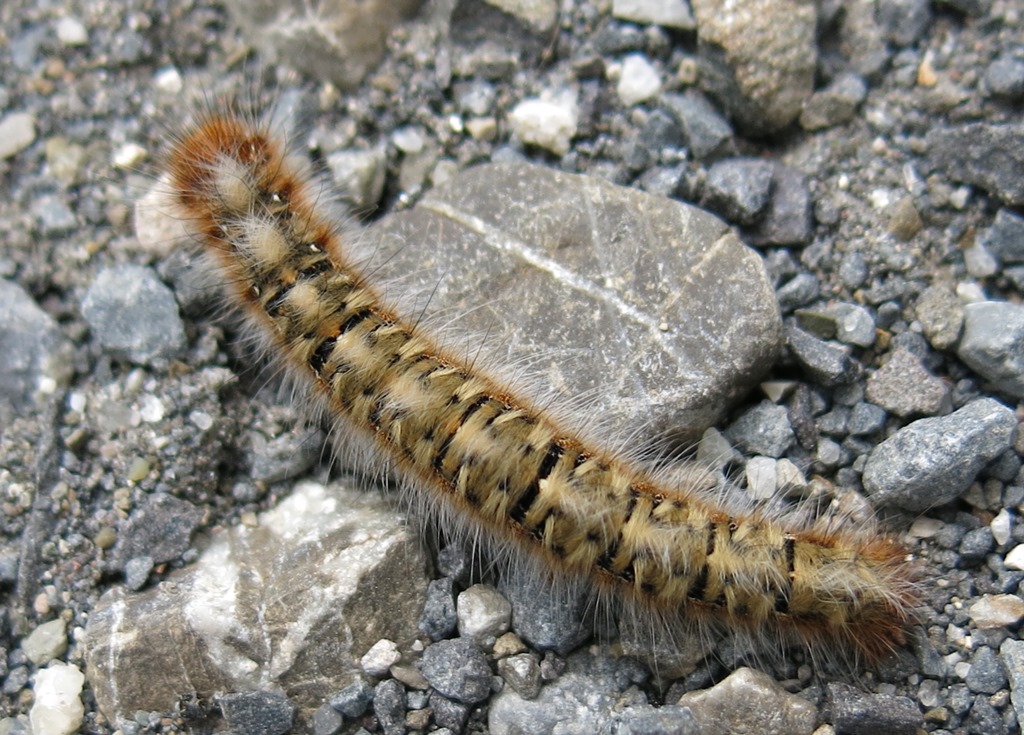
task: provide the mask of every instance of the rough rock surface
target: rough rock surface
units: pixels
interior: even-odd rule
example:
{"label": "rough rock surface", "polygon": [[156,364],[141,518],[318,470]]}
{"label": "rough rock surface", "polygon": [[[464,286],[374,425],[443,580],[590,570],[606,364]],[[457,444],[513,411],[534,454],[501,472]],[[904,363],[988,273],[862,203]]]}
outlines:
{"label": "rough rock surface", "polygon": [[252,42],[273,58],[287,59],[289,64],[315,77],[333,82],[342,88],[353,88],[378,63],[384,50],[384,39],[395,24],[415,11],[422,0],[372,0],[353,3],[259,2],[255,3],[238,1],[227,3],[229,9]]}
{"label": "rough rock surface", "polygon": [[[543,357],[544,381],[600,397],[589,409],[601,415],[605,427],[627,427],[639,419],[652,422],[655,428],[686,428],[696,435],[720,418],[727,405],[754,383],[780,348],[781,326],[775,301],[759,258],[718,219],[699,209],[588,177],[568,175],[547,168],[522,164],[492,164],[473,168],[432,191],[415,209],[385,218],[367,236],[382,276],[404,274],[402,280],[431,294],[430,308],[468,316],[458,321],[461,332],[490,335],[490,342],[509,347],[498,363],[522,364]],[[420,233],[435,234],[426,243]]]}
{"label": "rough rock surface", "polygon": [[415,620],[426,595],[425,563],[419,545],[399,515],[379,495],[305,482],[280,504],[260,517],[258,527],[239,526],[215,536],[196,564],[157,587],[135,595],[116,588],[102,598],[86,629],[87,676],[102,711],[110,718],[131,718],[136,711],[169,710],[181,695],[278,688],[310,715],[324,698],[359,677],[359,658],[379,639],[407,640],[416,635]]}
{"label": "rough rock surface", "polygon": [[783,128],[799,116],[804,102],[812,94],[816,61],[815,28],[817,15],[815,3],[804,0],[755,0],[739,3],[722,0],[693,0],[692,5],[698,29],[702,87],[718,100],[740,127],[752,135],[769,135]]}

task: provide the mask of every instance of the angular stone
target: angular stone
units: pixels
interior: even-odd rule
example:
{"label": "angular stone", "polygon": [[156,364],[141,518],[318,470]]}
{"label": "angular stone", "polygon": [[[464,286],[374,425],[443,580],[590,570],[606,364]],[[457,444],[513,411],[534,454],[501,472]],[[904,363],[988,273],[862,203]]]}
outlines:
{"label": "angular stone", "polygon": [[713,163],[708,172],[701,204],[737,224],[751,225],[758,221],[771,199],[774,167],[771,162],[754,158],[733,158]]}
{"label": "angular stone", "polygon": [[135,711],[169,711],[182,694],[278,690],[297,705],[299,721],[308,722],[316,708],[337,689],[360,679],[359,658],[379,639],[408,640],[416,636],[416,619],[423,604],[427,581],[423,553],[403,517],[379,496],[334,485],[327,487],[304,481],[275,508],[261,515],[258,528],[240,526],[215,535],[197,563],[158,587],[134,596],[116,588],[103,596],[89,619],[85,639],[87,675],[99,706],[111,722],[133,718]]}
{"label": "angular stone", "polygon": [[935,349],[947,349],[954,345],[959,338],[963,322],[964,305],[951,289],[943,286],[934,285],[922,292],[915,306],[915,312],[924,329],[925,336]]}
{"label": "angular stone", "polygon": [[735,152],[732,128],[727,120],[705,99],[698,94],[690,93],[686,94],[666,93],[662,96],[662,102],[667,110],[679,123],[685,142],[694,158],[701,160],[710,160],[731,155]]}
{"label": "angular stone", "polygon": [[173,293],[156,275],[152,269],[132,264],[125,264],[107,268],[99,272],[90,286],[81,305],[82,314],[102,347],[113,354],[143,364],[176,356],[186,345],[185,331]]}
{"label": "angular stone", "polygon": [[787,343],[795,359],[813,380],[827,386],[832,386],[851,383],[859,377],[861,371],[860,364],[851,357],[849,348],[829,341],[822,340],[794,326],[787,325],[785,332]]}
{"label": "angular stone", "polygon": [[799,115],[804,101],[812,92],[817,57],[815,39],[817,12],[815,3],[804,0],[753,0],[737,3],[726,0],[691,0],[698,27],[698,48],[702,87],[720,102],[734,121],[752,135],[769,135],[785,127]]}
{"label": "angular stone", "polygon": [[1005,264],[1015,264],[1024,263],[1024,218],[1011,212],[1006,208],[1001,208],[995,217],[991,226],[982,230],[978,235],[978,243]]}
{"label": "angular stone", "polygon": [[0,280],[0,350],[0,425],[6,426],[18,413],[38,411],[47,399],[68,383],[72,374],[72,346],[62,336],[55,321],[35,303],[31,296],[17,284],[4,280]]}
{"label": "angular stone", "polygon": [[489,646],[499,636],[506,632],[509,628],[511,617],[511,605],[498,591],[489,585],[476,584],[459,594],[457,604],[458,627],[460,636],[469,638],[481,645]]}
{"label": "angular stone", "polygon": [[613,0],[612,7],[612,15],[620,19],[643,24],[655,24],[682,30],[694,30],[695,22],[686,0]]}
{"label": "angular stone", "polygon": [[[601,417],[605,428],[624,430],[641,420],[655,431],[674,430],[693,438],[723,416],[728,406],[752,386],[776,357],[782,332],[777,306],[760,257],[736,238],[725,224],[703,210],[585,176],[571,175],[529,164],[491,164],[469,169],[430,193],[416,208],[389,216],[365,233],[375,272],[430,295],[430,309],[464,316],[446,323],[446,332],[487,335],[487,344],[503,346],[491,365],[540,364],[543,369],[534,382],[574,394],[596,396],[586,410]],[[471,353],[479,364],[477,343],[471,343]]]}
{"label": "angular stone", "polygon": [[85,678],[77,666],[55,661],[35,674],[34,699],[30,713],[32,732],[49,735],[70,735],[79,730],[84,718],[84,706],[80,696]]}
{"label": "angular stone", "polygon": [[840,75],[827,86],[816,92],[805,102],[800,117],[800,124],[804,129],[813,131],[827,128],[847,122],[852,119],[858,107],[867,96],[867,86],[862,77],[852,73],[846,73]]}
{"label": "angular stone", "polygon": [[731,425],[725,435],[740,449],[746,452],[776,458],[781,457],[794,442],[795,436],[785,407],[777,405],[765,399],[760,404],[748,410]]}
{"label": "angular stone", "polygon": [[932,129],[927,135],[926,142],[935,165],[953,179],[966,182],[983,188],[1009,204],[1024,205],[1024,178],[1019,174],[1024,168],[1024,124],[1003,124],[973,123],[956,127],[941,127]]}
{"label": "angular stone", "polygon": [[152,563],[162,563],[176,559],[189,548],[194,531],[202,519],[203,512],[190,503],[164,493],[156,493],[148,497],[143,505],[134,512],[119,535],[119,539],[110,558],[110,567],[123,570],[130,559],[144,556],[150,558]]}
{"label": "angular stone", "polygon": [[920,359],[907,349],[897,348],[882,367],[868,378],[865,394],[869,401],[898,416],[923,415],[934,415],[949,410],[949,387],[940,379],[930,374],[921,363]]}
{"label": "angular stone", "polygon": [[[508,121],[513,133],[522,143],[539,147],[561,156],[568,152],[571,140],[576,134],[579,120],[575,94],[570,90],[563,91],[525,100],[518,103],[509,115]],[[432,193],[437,196],[437,189]]]}
{"label": "angular stone", "polygon": [[561,655],[565,655],[572,651],[590,635],[590,628],[582,621],[591,596],[584,591],[557,590],[525,573],[508,573],[501,579],[501,590],[512,605],[512,628],[521,638],[539,650],[553,650]]}
{"label": "angular stone", "polygon": [[811,195],[806,175],[797,170],[779,163],[773,165],[772,193],[769,202],[755,227],[744,233],[744,239],[748,242],[759,246],[768,245],[801,245],[810,242],[813,232]]}
{"label": "angular stone", "polygon": [[877,446],[868,457],[863,476],[864,487],[876,505],[895,505],[910,511],[920,511],[949,502],[965,491],[984,466],[1010,447],[1017,422],[1014,412],[993,399],[984,398],[974,401],[948,416],[922,419],[906,426]]}
{"label": "angular stone", "polygon": [[[628,657],[614,658],[604,649],[594,653],[580,651],[569,656],[567,670],[556,680],[545,685],[535,699],[526,700],[512,687],[506,687],[490,701],[486,730],[493,735],[514,735],[562,732],[569,733],[626,733],[635,731],[621,727],[622,723],[632,716],[636,709],[650,710],[642,694],[632,693],[630,687],[636,682],[639,666]],[[669,731],[676,735],[696,735],[699,731],[691,716],[680,709],[674,712],[678,717]]]}
{"label": "angular stone", "polygon": [[811,735],[818,717],[816,707],[805,699],[787,692],[768,675],[748,668],[740,668],[710,689],[690,692],[683,695],[677,704],[689,708],[700,727],[701,735],[730,735],[740,731],[752,735]]}
{"label": "angular stone", "polygon": [[980,630],[988,630],[1008,626],[1014,626],[1024,618],[1024,602],[1019,595],[1002,594],[998,595],[984,595],[970,607],[968,613],[972,621]]}
{"label": "angular stone", "polygon": [[422,673],[432,687],[444,696],[465,704],[476,704],[486,699],[490,692],[492,672],[484,654],[471,640],[463,638],[435,642],[424,651],[421,666]]}
{"label": "angular stone", "polygon": [[37,666],[43,666],[64,653],[67,648],[67,634],[65,621],[59,618],[39,625],[27,637],[22,640],[21,646],[27,658]]}
{"label": "angular stone", "polygon": [[422,0],[364,0],[354,3],[339,2],[309,3],[300,0],[250,3],[243,0],[233,0],[227,3],[230,12],[249,40],[272,60],[279,60],[315,78],[333,82],[343,89],[350,89],[358,85],[366,74],[378,64],[386,48],[384,41],[394,25],[413,14]]}
{"label": "angular stone", "polygon": [[887,735],[915,735],[923,725],[923,718],[916,704],[909,698],[882,694],[865,694],[846,684],[833,683],[828,685],[831,714],[831,718],[837,733],[887,733]]}

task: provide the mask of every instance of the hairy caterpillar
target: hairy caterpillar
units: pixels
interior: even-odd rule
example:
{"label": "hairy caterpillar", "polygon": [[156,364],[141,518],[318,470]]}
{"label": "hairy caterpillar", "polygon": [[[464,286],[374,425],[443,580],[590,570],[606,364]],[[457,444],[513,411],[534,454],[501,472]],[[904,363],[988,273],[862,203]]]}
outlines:
{"label": "hairy caterpillar", "polygon": [[845,529],[830,521],[807,522],[721,504],[693,483],[668,480],[609,449],[589,443],[534,402],[427,333],[418,320],[396,313],[362,271],[306,162],[289,152],[287,142],[257,117],[223,106],[206,109],[177,136],[167,161],[173,199],[224,288],[224,292],[268,350],[333,421],[360,436],[402,476],[420,503],[457,517],[463,525],[529,557],[562,578],[581,581],[668,620],[693,619],[817,647],[839,645],[876,659],[900,641],[909,616],[913,587],[905,550],[890,537]]}

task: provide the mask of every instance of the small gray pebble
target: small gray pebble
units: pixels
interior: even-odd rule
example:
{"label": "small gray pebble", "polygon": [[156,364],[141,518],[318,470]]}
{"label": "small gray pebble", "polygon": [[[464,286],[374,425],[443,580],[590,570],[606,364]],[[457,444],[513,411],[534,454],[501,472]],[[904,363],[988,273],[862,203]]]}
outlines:
{"label": "small gray pebble", "polygon": [[429,691],[408,690],[406,693],[406,708],[409,710],[416,710],[423,709],[429,706],[429,699],[430,695]]}
{"label": "small gray pebble", "polygon": [[465,583],[469,578],[472,567],[472,560],[471,556],[464,547],[458,544],[448,544],[439,551],[437,560],[439,572],[459,583]]}
{"label": "small gray pebble", "polygon": [[418,623],[419,630],[429,636],[431,640],[438,641],[452,636],[456,629],[458,621],[456,607],[454,581],[448,577],[443,577],[429,582],[424,608]]}
{"label": "small gray pebble", "polygon": [[809,273],[800,273],[777,289],[776,294],[780,307],[784,310],[805,306],[818,298],[820,291],[820,285],[817,278]]}
{"label": "small gray pebble", "polygon": [[572,592],[557,590],[526,574],[507,574],[502,578],[499,590],[512,605],[512,628],[516,634],[534,647],[543,650],[552,650],[565,654],[579,646],[592,633],[583,620],[589,600],[588,594],[582,590]]}
{"label": "small gray pebble", "polygon": [[991,94],[1011,100],[1018,100],[1024,97],[1024,61],[1004,56],[997,59],[990,64],[984,76],[985,84]]}
{"label": "small gray pebble", "polygon": [[469,706],[445,697],[436,691],[430,694],[430,705],[434,713],[434,723],[441,728],[446,728],[456,733],[461,733],[468,718],[470,708]]}
{"label": "small gray pebble", "polygon": [[1009,674],[1011,694],[1011,701],[1019,719],[1024,718],[1024,642],[1011,638],[1002,642],[999,649],[1000,658],[1003,664],[1005,671]]}
{"label": "small gray pebble", "polygon": [[656,150],[667,148],[681,148],[686,142],[680,125],[677,119],[665,110],[655,109],[648,116],[639,134],[641,140],[650,148]]}
{"label": "small gray pebble", "polygon": [[317,463],[321,458],[326,437],[322,430],[315,428],[308,428],[303,430],[287,432],[268,441],[260,434],[253,432],[251,436],[251,448],[249,453],[250,471],[250,479],[256,482],[272,484],[288,478],[300,476]]}
{"label": "small gray pebble", "polygon": [[767,208],[756,227],[744,233],[746,241],[758,246],[801,245],[810,242],[813,234],[811,210],[811,195],[806,175],[801,172],[777,162],[774,167],[772,195]]}
{"label": "small gray pebble", "polygon": [[922,325],[926,337],[933,347],[942,350],[952,347],[958,340],[962,329],[964,305],[950,288],[936,285],[928,288],[920,295],[915,306],[915,313]]}
{"label": "small gray pebble", "polygon": [[362,716],[373,699],[375,690],[364,680],[360,679],[345,687],[331,697],[328,702],[330,706],[346,717],[353,719]]}
{"label": "small gray pebble", "polygon": [[874,319],[869,311],[864,307],[854,304],[846,304],[840,303],[829,307],[827,311],[834,316],[836,323],[836,337],[840,342],[866,348],[874,344],[876,336]]}
{"label": "small gray pebble", "polygon": [[879,0],[876,12],[878,22],[884,31],[887,39],[897,46],[911,46],[921,38],[931,23],[932,15],[929,0]]}
{"label": "small gray pebble", "polygon": [[946,700],[949,707],[956,714],[962,716],[967,712],[971,705],[973,698],[970,691],[965,684],[953,684],[949,688]]}
{"label": "small gray pebble", "polygon": [[994,548],[995,544],[991,530],[987,525],[970,531],[964,535],[959,547],[959,552],[962,566],[973,567],[980,565]]}
{"label": "small gray pebble", "polygon": [[25,688],[29,680],[29,671],[27,666],[15,666],[9,672],[4,682],[2,689],[3,693],[9,695],[15,695]]}
{"label": "small gray pebble", "polygon": [[0,583],[12,583],[16,581],[20,557],[20,553],[17,548],[7,547],[0,550]]}
{"label": "small gray pebble", "polygon": [[152,557],[148,556],[139,556],[129,559],[124,565],[125,583],[128,588],[134,591],[140,590],[145,584],[154,566],[154,561]]}
{"label": "small gray pebble", "polygon": [[839,275],[844,284],[851,288],[858,288],[866,281],[868,274],[868,268],[865,260],[862,254],[857,252],[852,252],[846,254],[840,262]]}
{"label": "small gray pebble", "polygon": [[800,367],[816,382],[826,386],[833,386],[852,382],[860,375],[860,364],[850,357],[849,348],[819,339],[804,331],[788,324],[785,328],[786,343]]}
{"label": "small gray pebble", "polygon": [[[985,474],[990,477],[1009,483],[1015,479],[1020,470],[1022,465],[1021,460],[1015,451],[1009,450],[1001,455],[987,466],[985,470]],[[1016,505],[1016,503],[1009,503],[1009,505]]]}
{"label": "small gray pebble", "polygon": [[78,223],[75,215],[61,196],[54,194],[46,194],[36,197],[31,206],[31,212],[38,219],[42,232],[48,236],[54,236],[66,233],[74,229]]}
{"label": "small gray pebble", "polygon": [[[62,335],[55,320],[35,303],[33,298],[20,285],[0,279],[0,406],[0,423],[6,423],[16,415],[38,409],[52,393],[53,387],[62,387],[68,383],[72,374],[71,345]],[[42,389],[50,382],[51,388]]]}
{"label": "small gray pebble", "polygon": [[430,684],[443,695],[466,704],[475,704],[487,698],[490,692],[492,673],[486,657],[483,653],[471,640],[461,638],[436,642],[426,648],[423,654],[420,671]]}
{"label": "small gray pebble", "polygon": [[753,225],[765,211],[771,196],[773,177],[773,166],[771,162],[752,158],[733,158],[714,163],[709,170],[701,204],[724,217],[731,222],[741,225]]}
{"label": "small gray pebble", "polygon": [[735,150],[732,128],[724,116],[701,96],[694,94],[683,95],[672,93],[665,93],[662,97],[662,101],[668,111],[679,123],[685,142],[694,158],[698,160],[711,160],[732,154]]}
{"label": "small gray pebble", "polygon": [[725,433],[737,448],[748,453],[775,458],[781,457],[794,442],[795,437],[786,408],[765,400],[756,406],[748,410],[734,422]]}
{"label": "small gray pebble", "polygon": [[978,241],[990,252],[1004,264],[1015,264],[1024,263],[1024,217],[1016,214],[1005,208],[1001,208],[997,213],[993,221],[992,225],[980,231],[978,235]]}
{"label": "small gray pebble", "polygon": [[844,406],[836,406],[831,411],[818,417],[816,423],[819,432],[834,436],[843,436],[847,434],[852,410]]}
{"label": "small gray pebble", "polygon": [[333,708],[328,703],[324,703],[314,712],[312,720],[313,732],[314,735],[336,735],[341,729],[343,722],[343,718],[340,712]]}
{"label": "small gray pebble", "polygon": [[994,694],[1007,685],[1007,675],[1002,663],[994,650],[987,646],[982,646],[977,649],[972,658],[970,670],[964,681],[974,693]]}
{"label": "small gray pebble", "polygon": [[813,94],[804,104],[800,117],[800,125],[807,130],[819,130],[846,123],[854,117],[856,111],[867,95],[867,85],[862,77],[853,73],[844,73],[835,78],[830,84]]}
{"label": "small gray pebble", "polygon": [[150,268],[134,265],[119,265],[101,271],[90,286],[82,303],[82,313],[98,341],[104,349],[137,363],[148,364],[155,360],[172,358],[186,347],[185,330],[172,292],[158,278]]}
{"label": "small gray pebble", "polygon": [[373,710],[379,724],[385,735],[402,735],[405,731],[405,690],[399,682],[393,679],[387,679],[376,685],[374,693]]}
{"label": "small gray pebble", "polygon": [[284,695],[276,693],[256,691],[252,692],[229,693],[219,696],[217,700],[232,735],[283,735],[291,730],[294,713],[294,706]]}
{"label": "small gray pebble", "polygon": [[974,401],[948,416],[924,419],[911,423],[877,446],[868,458],[863,477],[864,487],[875,503],[882,505],[891,504],[913,511],[921,511],[949,502],[966,490],[983,467],[1009,448],[1017,423],[1014,412],[993,399],[984,398]]}
{"label": "small gray pebble", "polygon": [[969,714],[963,723],[964,727],[960,732],[983,735],[1001,735],[1008,732],[999,713],[991,704],[988,696],[980,694],[975,697]]}
{"label": "small gray pebble", "polygon": [[118,541],[110,560],[111,567],[123,569],[130,559],[145,556],[151,558],[153,563],[162,563],[176,559],[190,548],[192,536],[202,520],[203,512],[190,503],[165,493],[154,493],[146,498],[142,505],[133,512],[126,525],[119,534]]}
{"label": "small gray pebble", "polygon": [[531,700],[537,697],[541,691],[542,679],[538,658],[533,654],[519,654],[498,660],[498,672],[506,683],[514,689],[523,699]]}
{"label": "small gray pebble", "polygon": [[873,434],[884,429],[887,413],[883,408],[866,402],[859,402],[853,406],[848,426],[849,433],[854,436],[863,436]]}

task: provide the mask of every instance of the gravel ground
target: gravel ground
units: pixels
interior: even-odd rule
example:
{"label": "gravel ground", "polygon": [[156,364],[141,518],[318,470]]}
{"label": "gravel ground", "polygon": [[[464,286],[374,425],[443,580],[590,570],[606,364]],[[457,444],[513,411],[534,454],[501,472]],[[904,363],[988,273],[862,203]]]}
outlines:
{"label": "gravel ground", "polygon": [[[383,60],[351,92],[339,89],[370,62],[356,52],[340,64],[316,34],[296,42],[252,8],[239,13],[258,51],[219,5],[154,1],[37,3],[7,0],[0,11],[0,457],[1,733],[37,732],[101,733],[370,731],[621,732],[1017,732],[1024,709],[1024,647],[1016,635],[1024,613],[1022,440],[1015,432],[1024,385],[1024,106],[1024,10],[1015,0],[889,0],[860,4],[757,1],[750,26],[712,2],[543,3],[459,2],[450,30],[442,22],[452,3],[433,3],[389,35]],[[249,528],[302,482],[333,483],[322,448],[327,437],[276,392],[188,274],[166,221],[133,216],[135,203],[152,189],[166,135],[198,100],[239,93],[278,102],[281,113],[301,121],[302,143],[351,193],[352,204],[370,220],[414,206],[431,190],[475,162],[526,160],[694,203],[716,212],[762,255],[783,316],[784,349],[762,384],[700,443],[707,456],[730,456],[732,475],[754,495],[811,495],[857,519],[876,514],[914,550],[925,570],[924,611],[904,651],[850,682],[819,673],[799,656],[752,671],[743,652],[722,648],[673,682],[656,677],[614,645],[594,645],[577,617],[547,614],[513,582],[467,571],[472,564],[455,545],[435,553],[418,642],[374,646],[361,663],[362,678],[323,695],[312,715],[272,685],[110,722],[97,708],[98,681],[83,683],[86,626],[102,595],[152,590],[192,565],[225,529]],[[84,704],[84,714],[53,701],[67,689]],[[275,53],[306,72],[269,63]]]}

